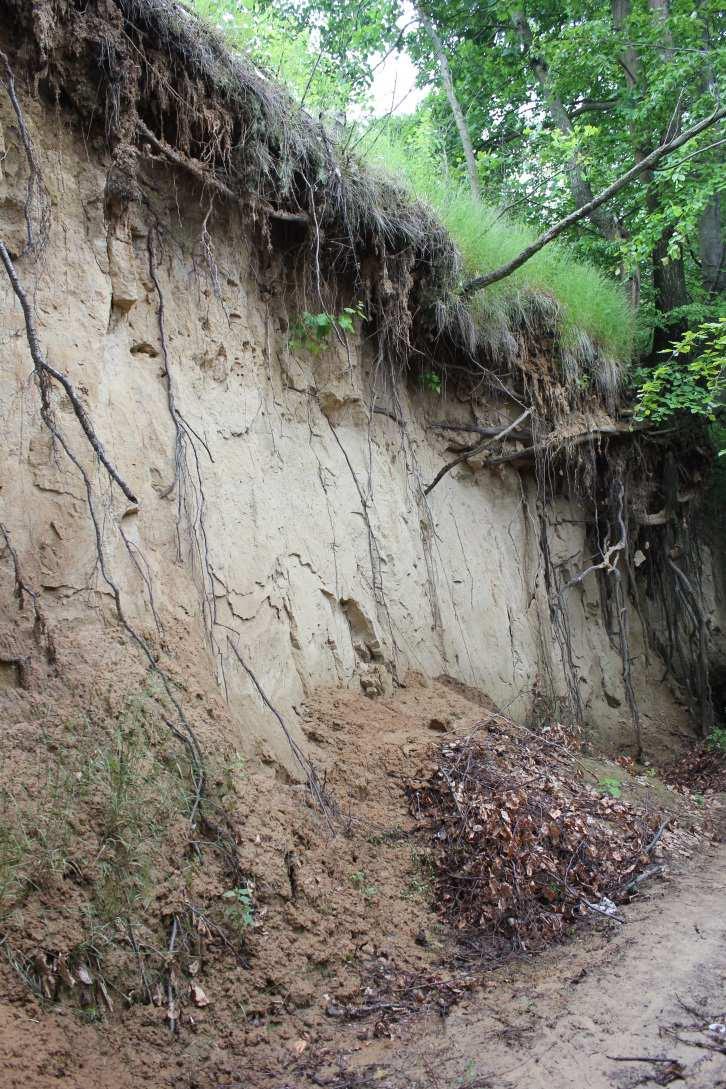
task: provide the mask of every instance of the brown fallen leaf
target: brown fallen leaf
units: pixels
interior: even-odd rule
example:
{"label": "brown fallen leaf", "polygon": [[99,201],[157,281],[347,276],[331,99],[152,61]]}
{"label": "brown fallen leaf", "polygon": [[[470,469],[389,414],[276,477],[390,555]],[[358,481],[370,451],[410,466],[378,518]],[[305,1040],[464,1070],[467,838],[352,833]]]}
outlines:
{"label": "brown fallen leaf", "polygon": [[93,978],[87,968],[82,964],[77,967],[76,972],[79,980],[86,986],[93,986]]}
{"label": "brown fallen leaf", "polygon": [[192,999],[195,1005],[200,1008],[207,1006],[211,1002],[200,985],[193,983],[191,986],[191,991]]}

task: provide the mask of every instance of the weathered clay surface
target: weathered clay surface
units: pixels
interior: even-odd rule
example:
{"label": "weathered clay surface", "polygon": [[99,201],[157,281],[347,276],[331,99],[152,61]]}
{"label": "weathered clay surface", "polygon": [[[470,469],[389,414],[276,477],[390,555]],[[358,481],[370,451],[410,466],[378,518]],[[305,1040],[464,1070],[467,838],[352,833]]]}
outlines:
{"label": "weathered clay surface", "polygon": [[[56,419],[76,455],[91,472],[108,570],[120,590],[126,618],[189,686],[221,686],[239,723],[241,747],[265,747],[286,763],[291,758],[283,735],[235,654],[235,647],[300,742],[295,708],[317,685],[360,687],[369,695],[388,692],[412,670],[429,677],[444,673],[480,688],[517,717],[526,714],[535,687],[548,677],[564,692],[563,674],[550,623],[532,484],[512,466],[474,470],[464,464],[446,477],[425,502],[421,489],[448,458],[443,434],[426,428],[432,419],[466,417],[467,407],[399,384],[394,396],[379,389],[377,404],[405,420],[405,432],[391,417],[370,411],[374,378],[364,344],[315,356],[290,351],[288,330],[296,315],[279,254],[263,283],[255,273],[254,233],[238,213],[216,207],[209,219],[211,251],[202,245],[202,223],[210,206],[164,166],[148,166],[148,203],[134,205],[122,220],[107,221],[103,199],[107,161],[63,121],[27,99],[28,118],[53,204],[50,242],[36,262],[20,256],[17,270],[34,303],[41,344],[50,362],[72,378],[113,461],[140,500],[129,504],[93,461],[67,400],[54,392]],[[20,309],[4,276],[0,281],[1,344],[0,409],[2,424],[0,515],[57,640],[82,647],[88,662],[105,660],[100,648],[123,637],[97,559],[94,533],[80,474],[44,428]],[[588,724],[603,740],[633,743],[618,654],[602,624],[597,584],[593,575],[567,595],[573,647]],[[12,111],[0,102],[0,235],[16,255],[23,245],[26,168]],[[662,662],[646,659],[636,619],[632,621],[633,668],[647,741],[664,721],[685,721],[685,713],[661,684]],[[583,567],[584,513],[565,505],[550,512],[552,557],[574,576]],[[28,634],[18,627],[8,568],[3,583],[4,642],[29,650]],[[150,270],[149,233],[159,223],[157,254],[169,372],[160,335],[158,294]],[[181,468],[174,490],[176,434],[166,391],[170,379],[185,433]],[[491,405],[491,422],[507,421],[501,409]]]}

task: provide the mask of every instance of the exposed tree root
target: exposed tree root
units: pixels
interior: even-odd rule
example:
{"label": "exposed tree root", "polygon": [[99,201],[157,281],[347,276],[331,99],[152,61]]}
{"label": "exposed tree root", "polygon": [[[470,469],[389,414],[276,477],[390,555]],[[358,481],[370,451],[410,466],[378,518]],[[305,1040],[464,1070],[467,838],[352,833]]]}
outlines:
{"label": "exposed tree root", "polygon": [[138,500],[110,461],[96,433],[91,421],[70,380],[47,362],[41,349],[30,302],[20,282],[12,260],[4,243],[0,240],[0,256],[14,292],[20,303],[24,317],[29,348],[38,379],[51,378],[61,386],[68,397],[77,419],[94,451],[112,479],[119,487],[128,500],[136,505]]}
{"label": "exposed tree root", "polygon": [[523,421],[531,416],[533,410],[529,407],[512,423],[491,437],[487,436],[479,443],[469,450],[464,452],[448,463],[437,473],[433,480],[424,490],[424,494],[428,495],[444,476],[459,464],[484,450],[491,443],[504,439],[510,432],[514,432]]}
{"label": "exposed tree root", "polygon": [[687,576],[669,555],[666,561],[677,582],[680,596],[687,610],[691,614],[697,634],[697,651],[695,656],[697,667],[696,691],[701,695],[700,720],[701,733],[705,738],[714,726],[714,713],[709,675],[708,654],[708,644],[705,619],[702,606],[701,595],[697,593]]}
{"label": "exposed tree root", "polygon": [[157,316],[162,354],[165,370],[165,380],[169,413],[175,429],[174,462],[174,475],[172,481],[161,494],[161,499],[166,498],[177,491],[177,543],[179,559],[182,551],[179,529],[185,517],[190,530],[192,565],[199,573],[203,620],[215,656],[220,657],[214,632],[217,619],[213,572],[210,564],[208,539],[206,525],[206,506],[204,485],[197,443],[203,448],[210,461],[214,460],[208,445],[189,423],[178,408],[172,364],[166,335],[164,298],[158,274],[158,240],[156,228],[150,228],[148,235],[149,272],[157,295]]}
{"label": "exposed tree root", "polygon": [[6,54],[0,49],[0,61],[5,71],[4,80],[7,92],[16,117],[29,168],[25,209],[27,240],[24,252],[38,254],[45,248],[48,240],[51,218],[51,207],[49,194],[44,182],[24,115],[16,93],[13,72]]}
{"label": "exposed tree root", "polygon": [[278,722],[286,738],[292,752],[301,769],[305,774],[308,787],[331,828],[333,827],[332,819],[334,814],[314,767],[297,744],[288,729],[281,715],[268,698],[261,686],[257,678],[244,659],[234,641],[228,635],[227,644],[230,650],[252,682],[261,700]]}
{"label": "exposed tree root", "polygon": [[383,584],[379,546],[371,522],[369,512],[370,498],[365,492],[356,473],[346,449],[337,433],[336,429],[328,417],[323,413],[335,441],[342,453],[360,498],[362,514],[367,528],[373,592],[376,603],[383,608],[387,608]]}
{"label": "exposed tree root", "polygon": [[[112,479],[131,502],[137,504],[136,498],[107,456],[89,417],[69,379],[46,362],[41,349],[31,305],[17,275],[13,262],[5,245],[0,240],[0,255],[12,287],[21,305],[25,321],[26,335],[39,387],[41,400],[41,418],[51,434],[79,473],[85,488],[87,504],[94,530],[97,558],[101,575],[112,594],[119,622],[146,659],[152,672],[159,677],[169,700],[177,713],[179,722],[174,728],[175,736],[182,740],[188,751],[194,786],[194,799],[191,807],[190,820],[194,824],[204,791],[204,771],[201,753],[196,737],[173,691],[170,680],[157,663],[148,645],[127,620],[123,609],[119,587],[111,576],[104,549],[101,525],[96,511],[92,485],[88,474],[55,421],[50,398],[51,378],[62,387],[70,401],[77,419],[92,449]],[[10,549],[15,567],[16,588],[20,594],[29,594],[35,603],[35,596],[21,577],[17,556],[11,547],[7,531],[3,529],[4,540]],[[39,622],[45,627],[42,613]]]}
{"label": "exposed tree root", "polygon": [[137,125],[140,135],[152,145],[164,158],[195,178],[206,189],[210,189],[234,204],[251,208],[253,213],[274,219],[306,225],[311,221],[306,212],[293,212],[282,209],[277,209],[252,194],[243,194],[236,192],[199,162],[188,156],[182,155],[164,141],[155,135],[142,120],[138,118]]}
{"label": "exposed tree root", "polygon": [[0,523],[0,532],[12,561],[15,581],[15,592],[18,599],[18,609],[23,612],[26,597],[30,600],[33,611],[33,632],[36,642],[44,647],[46,659],[50,665],[56,662],[57,654],[53,636],[48,626],[46,617],[38,602],[38,595],[24,579],[17,553],[11,541],[9,533],[4,524]]}
{"label": "exposed tree root", "polygon": [[178,724],[168,723],[172,732],[186,747],[189,758],[194,789],[193,801],[190,811],[190,823],[194,824],[201,804],[204,790],[204,766],[201,751],[195,734],[173,690],[172,683],[166,673],[159,666],[145,639],[139,635],[127,619],[123,608],[120,591],[110,572],[104,548],[102,531],[95,505],[92,485],[87,472],[68,444],[55,422],[48,396],[47,381],[41,385],[41,417],[51,433],[81,476],[85,489],[88,508],[94,530],[98,563],[102,578],[113,596],[116,614],[120,623],[147,661],[151,672],[159,678],[166,694],[178,717]]}

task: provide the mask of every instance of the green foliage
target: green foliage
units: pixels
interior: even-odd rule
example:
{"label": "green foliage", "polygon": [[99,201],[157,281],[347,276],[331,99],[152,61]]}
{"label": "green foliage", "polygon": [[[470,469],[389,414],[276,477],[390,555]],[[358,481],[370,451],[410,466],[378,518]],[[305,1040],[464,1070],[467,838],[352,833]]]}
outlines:
{"label": "green foliage", "polygon": [[365,871],[354,871],[351,875],[351,880],[353,884],[363,895],[366,900],[370,900],[376,897],[378,891],[377,887],[369,882]]}
{"label": "green foliage", "polygon": [[440,395],[442,387],[440,375],[433,371],[424,371],[421,376],[422,386],[428,391]]}
{"label": "green foliage", "polygon": [[726,317],[714,322],[704,322],[695,329],[686,331],[682,338],[661,354],[669,357],[645,377],[639,389],[635,418],[661,423],[678,413],[687,412],[714,422],[718,410],[723,409],[726,392]]}
{"label": "green foliage", "polygon": [[[631,0],[618,20],[610,0],[535,0],[525,7],[501,0],[478,5],[427,0],[425,7],[442,40],[475,151],[482,190],[491,206],[511,209],[539,233],[574,208],[573,166],[594,194],[612,183],[677,125],[683,128],[709,114],[724,95],[724,44],[726,16],[718,0],[669,0],[667,5]],[[719,300],[708,282],[701,248],[704,214],[725,186],[722,160],[723,131],[713,127],[661,164],[657,169],[620,192],[602,211],[611,229],[603,229],[600,214],[573,227],[568,237],[578,256],[596,263],[606,276],[639,274],[643,324],[640,347],[648,352],[653,328],[679,335],[681,321],[690,326],[713,319]],[[402,0],[386,0],[362,6],[355,0],[283,0],[282,9],[300,27],[315,25],[320,48],[364,87],[381,56],[402,43],[418,68],[421,85],[430,87],[420,120],[431,119],[443,144],[445,170],[438,156],[435,165],[447,186],[466,180],[463,150],[440,78],[436,50],[424,26]],[[682,288],[671,299],[659,273],[670,268]],[[516,13],[526,13],[528,40],[516,18]],[[473,261],[486,268],[502,262]]]}
{"label": "green foliage", "polygon": [[246,885],[229,890],[223,894],[223,899],[228,902],[224,910],[225,917],[234,928],[241,931],[254,925],[254,896],[252,883],[248,881]]}
{"label": "green foliage", "polygon": [[608,794],[611,798],[620,798],[622,794],[622,784],[620,779],[615,776],[604,776],[599,781],[598,786],[601,791]]}
{"label": "green foliage", "polygon": [[250,58],[258,67],[286,85],[298,100],[303,100],[309,108],[317,107],[329,111],[342,109],[356,99],[357,91],[330,57],[319,53],[309,27],[301,25],[283,10],[283,5],[265,5],[253,0],[192,0],[195,10],[222,33],[232,49]]}
{"label": "green foliage", "polygon": [[365,319],[365,313],[361,303],[352,307],[345,307],[338,315],[331,315],[326,312],[314,313],[305,311],[290,328],[289,346],[292,351],[307,351],[316,356],[327,348],[332,334],[337,332],[341,336],[355,332],[354,320]]}
{"label": "green foliage", "polygon": [[726,754],[726,727],[714,727],[707,739],[707,746],[711,749]]}

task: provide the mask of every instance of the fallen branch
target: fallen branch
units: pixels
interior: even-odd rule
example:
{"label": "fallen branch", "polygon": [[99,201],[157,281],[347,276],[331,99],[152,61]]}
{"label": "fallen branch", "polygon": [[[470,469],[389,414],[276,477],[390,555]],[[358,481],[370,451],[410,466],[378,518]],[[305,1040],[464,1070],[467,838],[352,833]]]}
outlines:
{"label": "fallen branch", "polygon": [[668,818],[662,822],[650,843],[643,849],[643,853],[651,855],[658,844],[665,830],[670,822],[670,818]]}
{"label": "fallen branch", "polygon": [[528,407],[515,421],[493,436],[486,437],[483,441],[445,465],[437,474],[432,481],[424,490],[424,495],[428,495],[444,476],[460,463],[482,451],[493,442],[502,440],[512,432],[526,419],[531,415],[532,409]]}
{"label": "fallen branch", "polygon": [[606,1057],[611,1061],[622,1062],[636,1062],[659,1063],[671,1064],[677,1062],[677,1060],[670,1058],[639,1056],[627,1056],[623,1057],[611,1056],[607,1055]]}
{"label": "fallen branch", "polygon": [[0,240],[0,255],[14,292],[20,303],[24,316],[28,343],[36,374],[40,377],[44,375],[53,379],[62,386],[71,403],[75,414],[91,446],[111,477],[131,503],[138,504],[137,498],[114,467],[107,455],[100,440],[97,436],[89,417],[69,379],[46,361],[41,349],[31,306],[24,290],[21,285],[11,257],[4,243]]}
{"label": "fallen branch", "polygon": [[511,260],[503,265],[485,274],[468,281],[461,289],[461,296],[467,297],[509,276],[572,225],[589,216],[637,177],[655,166],[659,161],[726,117],[726,108],[720,106],[707,117],[683,132],[679,136],[660,145],[628,171],[591,200],[559,221]]}
{"label": "fallen branch", "polygon": [[630,880],[620,888],[621,894],[625,894],[636,888],[643,882],[653,877],[661,875],[665,870],[665,865],[659,864],[649,868]]}
{"label": "fallen branch", "polygon": [[167,979],[167,1017],[171,1033],[177,1035],[179,1027],[179,1012],[175,1001],[174,980],[174,962],[176,941],[178,929],[178,919],[174,914],[167,953],[168,972]]}
{"label": "fallen branch", "polygon": [[671,1036],[683,1045],[715,1052],[721,1054],[726,1055],[726,1047],[709,1044],[704,1042],[685,1039],[671,1029],[661,1027],[660,1032]]}

